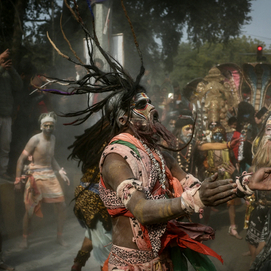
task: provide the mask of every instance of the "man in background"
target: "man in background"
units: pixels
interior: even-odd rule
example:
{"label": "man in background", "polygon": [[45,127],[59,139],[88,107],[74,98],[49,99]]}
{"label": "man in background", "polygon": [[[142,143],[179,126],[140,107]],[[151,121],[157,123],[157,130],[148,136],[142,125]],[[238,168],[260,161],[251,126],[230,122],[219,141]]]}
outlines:
{"label": "man in background", "polygon": [[[30,138],[17,162],[15,188],[20,189],[25,174],[28,178],[25,188],[24,199],[26,210],[23,221],[23,240],[20,248],[28,248],[28,242],[29,226],[34,213],[35,214],[40,217],[42,217],[41,206],[41,202],[50,203],[54,203],[56,208],[57,216],[57,237],[56,242],[63,246],[67,246],[63,240],[62,236],[65,218],[65,201],[63,192],[55,173],[56,172],[69,186],[70,182],[63,168],[60,167],[54,157],[55,143],[55,136],[52,134],[53,132],[56,120],[56,116],[54,112],[41,114],[40,118],[41,128],[42,132]],[[28,168],[26,173],[24,169],[24,165],[28,158],[32,156],[32,161]]]}
{"label": "man in background", "polygon": [[0,55],[0,117],[0,177],[5,178],[3,179],[11,180],[11,178],[8,174],[7,171],[9,160],[10,144],[12,136],[11,128],[12,126],[12,119],[14,107],[14,103],[16,96],[16,94],[20,92],[22,88],[22,81],[19,75],[13,67],[9,49],[7,49],[2,53]]}

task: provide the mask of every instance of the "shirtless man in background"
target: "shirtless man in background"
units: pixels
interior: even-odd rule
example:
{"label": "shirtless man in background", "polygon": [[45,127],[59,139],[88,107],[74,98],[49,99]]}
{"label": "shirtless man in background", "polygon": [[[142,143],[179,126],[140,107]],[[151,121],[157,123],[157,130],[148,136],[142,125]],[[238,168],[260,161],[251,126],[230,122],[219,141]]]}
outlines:
{"label": "shirtless man in background", "polygon": [[[41,211],[41,201],[48,203],[54,203],[57,214],[57,237],[56,242],[63,246],[66,245],[62,238],[62,234],[66,215],[65,212],[65,201],[63,192],[59,182],[56,176],[56,172],[69,186],[70,182],[64,169],[60,167],[54,157],[55,143],[55,136],[51,133],[53,133],[56,120],[56,115],[54,112],[42,113],[39,119],[41,126],[41,133],[37,134],[30,138],[17,162],[15,186],[16,190],[21,188],[22,180],[27,179],[24,194],[24,200],[26,211],[23,220],[23,240],[20,248],[28,248],[28,243],[29,225],[34,214],[40,217],[44,217]],[[25,171],[25,164],[29,157],[32,157],[31,162]]]}

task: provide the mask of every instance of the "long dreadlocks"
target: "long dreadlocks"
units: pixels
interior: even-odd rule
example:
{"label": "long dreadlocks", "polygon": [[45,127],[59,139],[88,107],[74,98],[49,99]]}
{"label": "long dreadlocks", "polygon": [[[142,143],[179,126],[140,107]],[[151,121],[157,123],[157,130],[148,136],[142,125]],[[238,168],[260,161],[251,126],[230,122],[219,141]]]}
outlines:
{"label": "long dreadlocks", "polygon": [[[120,132],[122,128],[118,121],[120,116],[127,114],[127,118],[126,123],[129,123],[130,115],[130,107],[132,99],[138,93],[147,91],[139,84],[145,70],[142,55],[129,17],[127,13],[122,0],[121,1],[122,6],[132,31],[135,43],[141,62],[140,70],[135,81],[124,69],[118,61],[105,52],[100,45],[95,32],[95,22],[93,16],[93,35],[88,31],[83,22],[77,9],[75,13],[65,0],[66,5],[70,10],[74,17],[81,26],[86,38],[88,51],[90,65],[83,64],[72,49],[69,42],[69,46],[80,63],[75,62],[61,52],[51,40],[48,34],[47,36],[50,41],[59,54],[75,64],[83,66],[88,72],[84,77],[77,81],[63,80],[55,78],[49,78],[61,84],[67,84],[69,89],[65,92],[54,89],[47,89],[45,91],[61,95],[75,95],[95,93],[109,93],[102,100],[77,112],[62,114],[66,117],[76,117],[76,120],[68,124],[79,125],[86,121],[93,114],[99,111],[102,111],[102,118],[93,126],[86,130],[83,135],[76,137],[74,144],[68,148],[72,150],[69,158],[79,160],[79,165],[82,161],[82,171],[85,172],[87,168],[96,167],[97,171],[94,177],[98,174],[98,170],[97,165],[104,147],[108,143],[112,137]],[[104,72],[94,65],[93,46],[99,50],[110,68],[110,72]],[[155,126],[153,130],[164,137],[168,143],[173,137],[160,123]],[[66,40],[63,29],[62,30],[63,35]],[[149,135],[143,135],[144,137]]]}
{"label": "long dreadlocks", "polygon": [[[49,40],[58,53],[63,57],[77,65],[83,66],[87,70],[87,74],[79,80],[70,80],[47,77],[51,80],[62,85],[67,85],[67,91],[62,91],[55,89],[49,89],[43,90],[52,93],[62,95],[79,95],[84,94],[109,93],[102,100],[77,112],[67,113],[61,115],[65,117],[76,117],[76,120],[67,125],[80,125],[95,113],[99,111],[102,112],[102,117],[98,122],[88,129],[86,129],[83,135],[77,137],[74,143],[68,148],[72,150],[69,158],[75,159],[82,163],[82,171],[84,172],[89,168],[94,166],[97,168],[101,154],[106,143],[121,130],[117,120],[120,115],[126,113],[128,116],[127,122],[129,121],[130,113],[130,103],[134,96],[139,92],[146,92],[139,84],[145,70],[143,64],[143,60],[129,16],[128,16],[122,0],[121,1],[122,6],[130,25],[141,62],[140,71],[135,80],[124,70],[120,63],[104,51],[99,42],[96,35],[94,16],[92,12],[91,6],[89,6],[92,14],[93,29],[91,34],[86,27],[80,16],[75,0],[75,10],[72,9],[65,0],[65,4],[69,9],[76,20],[81,26],[86,38],[89,58],[89,64],[84,64],[76,54],[66,37],[61,24],[60,25],[63,36],[69,45],[72,52],[79,62],[73,60],[69,57],[63,54],[56,46],[50,38],[48,32],[47,35]],[[93,53],[94,46],[101,54],[109,66],[109,72],[105,72],[99,69],[95,64],[95,59]]]}

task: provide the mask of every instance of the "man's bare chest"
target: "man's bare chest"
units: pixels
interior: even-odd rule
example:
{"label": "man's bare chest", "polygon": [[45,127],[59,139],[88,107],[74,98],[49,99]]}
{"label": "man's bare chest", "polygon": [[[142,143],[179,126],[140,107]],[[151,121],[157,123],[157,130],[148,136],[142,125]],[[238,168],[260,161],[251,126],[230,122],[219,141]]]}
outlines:
{"label": "man's bare chest", "polygon": [[37,153],[41,156],[53,156],[54,154],[54,143],[50,141],[47,141],[43,140],[45,141],[40,141],[38,145],[36,146],[35,151]]}

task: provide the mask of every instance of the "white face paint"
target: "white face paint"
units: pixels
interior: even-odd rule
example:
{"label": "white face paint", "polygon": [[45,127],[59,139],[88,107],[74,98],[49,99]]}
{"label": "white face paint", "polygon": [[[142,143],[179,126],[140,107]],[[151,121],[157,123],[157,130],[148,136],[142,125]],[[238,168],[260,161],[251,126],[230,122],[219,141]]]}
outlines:
{"label": "white face paint", "polygon": [[192,136],[193,127],[194,126],[190,124],[188,125],[187,125],[183,127],[182,128],[182,135],[189,138]]}
{"label": "white face paint", "polygon": [[47,134],[51,134],[54,130],[55,124],[54,126],[54,122],[45,122],[41,125],[41,130],[45,133]]}
{"label": "white face paint", "polygon": [[136,94],[131,105],[131,114],[130,123],[132,124],[138,129],[142,131],[148,131],[150,128],[150,123],[152,122],[153,123],[159,119],[158,113],[154,106],[150,103],[150,100],[148,96],[144,93],[140,93]]}
{"label": "white face paint", "polygon": [[172,132],[174,131],[176,123],[176,120],[172,119],[169,121],[169,126],[168,130]]}
{"label": "white face paint", "polygon": [[265,128],[265,134],[267,135],[271,135],[271,124],[267,124]]}
{"label": "white face paint", "polygon": [[133,114],[138,117],[146,120],[150,120],[150,111],[156,108],[150,103],[150,100],[148,96],[144,93],[139,93],[134,97],[133,102],[131,106]]}

